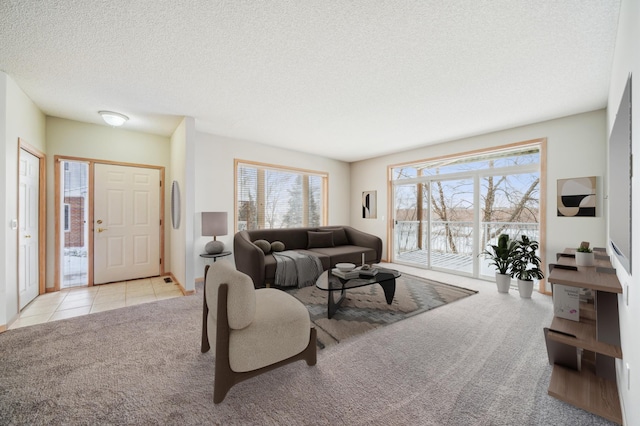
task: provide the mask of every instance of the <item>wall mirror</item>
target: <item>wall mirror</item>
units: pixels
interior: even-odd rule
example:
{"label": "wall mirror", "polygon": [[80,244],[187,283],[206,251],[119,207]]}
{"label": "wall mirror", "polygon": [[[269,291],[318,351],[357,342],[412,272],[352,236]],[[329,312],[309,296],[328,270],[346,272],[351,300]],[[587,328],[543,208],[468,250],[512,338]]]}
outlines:
{"label": "wall mirror", "polygon": [[174,180],[171,187],[171,217],[172,225],[173,229],[178,229],[180,225],[180,220],[181,212],[180,208],[181,204],[180,191],[178,182]]}

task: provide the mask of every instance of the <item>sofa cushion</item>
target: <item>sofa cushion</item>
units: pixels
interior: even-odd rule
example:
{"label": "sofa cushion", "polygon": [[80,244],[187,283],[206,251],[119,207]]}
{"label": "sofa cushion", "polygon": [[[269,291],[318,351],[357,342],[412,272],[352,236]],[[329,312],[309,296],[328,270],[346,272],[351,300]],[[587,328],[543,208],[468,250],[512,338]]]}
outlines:
{"label": "sofa cushion", "polygon": [[254,244],[260,248],[265,254],[269,254],[271,251],[271,243],[265,240],[261,239],[257,240],[252,243]]}
{"label": "sofa cushion", "polygon": [[274,252],[281,252],[285,250],[285,245],[283,242],[279,241],[273,241],[271,244],[271,251]]}
{"label": "sofa cushion", "polygon": [[[278,263],[272,253],[264,256],[264,280],[270,284],[273,284],[273,281],[276,275],[276,268],[278,267]],[[321,253],[315,250],[296,250],[297,252],[305,254],[311,254],[315,256],[319,259],[322,264],[322,270],[326,271],[331,266],[331,258],[325,254]]]}
{"label": "sofa cushion", "polygon": [[323,267],[323,270],[327,270],[331,265],[330,261],[330,257],[328,255],[321,253],[314,249],[310,249],[312,250],[295,250],[300,253],[305,254],[310,254],[316,256],[320,261]]}
{"label": "sofa cushion", "polygon": [[340,227],[333,228],[323,227],[320,231],[331,231],[333,234],[333,240],[334,246],[348,245],[349,241],[344,228]]}
{"label": "sofa cushion", "polygon": [[261,239],[271,242],[272,241],[280,241],[284,243],[287,250],[304,249],[307,247],[307,231],[314,231],[318,228],[277,228],[273,229],[262,229],[247,231],[240,231],[239,233],[244,233],[249,237],[249,241],[253,241]]}
{"label": "sofa cushion", "polygon": [[333,232],[321,232],[307,231],[308,239],[307,249],[319,248],[330,247],[334,247],[333,236]]}
{"label": "sofa cushion", "polygon": [[[275,272],[277,267],[277,262],[272,254],[267,254],[264,259],[265,263],[265,281],[271,284],[273,284],[275,276]],[[295,250],[304,254],[311,254],[317,257],[320,261],[324,270],[327,270],[331,265],[331,261],[329,256],[325,254],[318,252],[314,250]]]}
{"label": "sofa cushion", "polygon": [[321,254],[330,257],[330,263],[332,268],[335,264],[344,262],[353,263],[359,266],[362,262],[362,253],[365,253],[365,263],[373,263],[377,258],[377,254],[375,250],[369,248],[351,245],[344,245],[346,246],[341,246],[322,248],[316,248],[312,250],[314,253]]}

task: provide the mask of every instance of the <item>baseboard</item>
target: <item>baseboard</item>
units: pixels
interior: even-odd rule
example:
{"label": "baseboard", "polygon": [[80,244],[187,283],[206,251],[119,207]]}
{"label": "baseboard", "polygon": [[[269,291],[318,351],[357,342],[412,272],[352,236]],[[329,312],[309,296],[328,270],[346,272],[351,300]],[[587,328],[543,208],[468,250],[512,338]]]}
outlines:
{"label": "baseboard", "polygon": [[7,324],[0,325],[0,333],[6,332],[20,317],[20,313],[18,312],[11,318],[9,318]]}
{"label": "baseboard", "polygon": [[169,276],[176,285],[178,285],[180,290],[184,296],[191,295],[195,294],[196,293],[195,289],[190,291],[186,290],[183,285],[179,282],[171,272],[164,274],[168,276]]}
{"label": "baseboard", "polygon": [[45,287],[45,293],[49,293],[58,291],[60,290],[56,290],[55,287]]}

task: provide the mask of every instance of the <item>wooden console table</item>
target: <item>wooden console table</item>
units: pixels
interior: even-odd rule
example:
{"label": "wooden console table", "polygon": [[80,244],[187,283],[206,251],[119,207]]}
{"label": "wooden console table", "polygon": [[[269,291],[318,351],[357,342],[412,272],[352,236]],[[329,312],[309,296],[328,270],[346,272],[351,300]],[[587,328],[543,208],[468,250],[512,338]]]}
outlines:
{"label": "wooden console table", "polygon": [[554,316],[551,326],[544,331],[549,360],[553,367],[548,394],[556,398],[622,425],[622,414],[616,381],[615,358],[622,359],[618,310],[618,294],[622,293],[622,288],[607,256],[598,256],[594,267],[576,267],[573,249],[568,249],[558,255],[557,262],[551,265],[548,280],[552,285],[564,285],[593,291],[593,301],[579,303],[579,322]]}

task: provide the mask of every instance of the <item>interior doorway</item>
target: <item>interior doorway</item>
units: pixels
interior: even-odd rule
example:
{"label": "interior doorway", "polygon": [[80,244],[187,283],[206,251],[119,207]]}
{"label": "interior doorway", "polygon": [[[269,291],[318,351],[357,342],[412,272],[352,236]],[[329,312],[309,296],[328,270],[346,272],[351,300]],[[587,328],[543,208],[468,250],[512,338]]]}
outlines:
{"label": "interior doorway", "polygon": [[45,216],[44,212],[45,204],[45,155],[19,138],[18,173],[18,221],[14,224],[18,229],[18,308],[21,310],[44,291],[45,251]]}

